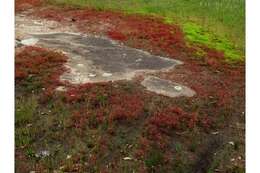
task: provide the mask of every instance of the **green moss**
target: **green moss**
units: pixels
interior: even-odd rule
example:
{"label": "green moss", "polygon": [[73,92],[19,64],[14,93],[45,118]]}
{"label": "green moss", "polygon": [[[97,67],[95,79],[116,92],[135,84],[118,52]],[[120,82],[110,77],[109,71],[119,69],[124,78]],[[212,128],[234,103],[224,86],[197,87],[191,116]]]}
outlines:
{"label": "green moss", "polygon": [[190,22],[183,25],[183,30],[186,36],[186,39],[190,42],[197,44],[207,45],[208,47],[218,49],[216,50],[223,51],[228,61],[234,61],[243,60],[243,54],[238,50],[234,47],[230,41],[223,37],[216,36],[215,34],[205,30],[200,26],[196,24]]}

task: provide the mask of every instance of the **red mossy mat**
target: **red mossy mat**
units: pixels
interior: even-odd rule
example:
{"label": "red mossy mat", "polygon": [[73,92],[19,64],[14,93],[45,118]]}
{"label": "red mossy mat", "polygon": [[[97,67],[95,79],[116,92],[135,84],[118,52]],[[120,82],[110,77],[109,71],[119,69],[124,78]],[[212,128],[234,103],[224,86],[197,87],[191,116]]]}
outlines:
{"label": "red mossy mat", "polygon": [[57,52],[51,51],[47,49],[36,47],[25,47],[20,49],[20,51],[16,53],[15,64],[15,76],[16,84],[21,84],[21,85],[25,84],[29,79],[29,84],[40,86],[48,91],[49,90],[53,90],[61,83],[60,80],[60,75],[64,73],[67,70],[64,65],[67,61],[67,57],[61,53]]}
{"label": "red mossy mat", "polygon": [[34,7],[39,6],[45,1],[43,0],[15,0],[15,11],[18,12],[22,11],[27,10]]}

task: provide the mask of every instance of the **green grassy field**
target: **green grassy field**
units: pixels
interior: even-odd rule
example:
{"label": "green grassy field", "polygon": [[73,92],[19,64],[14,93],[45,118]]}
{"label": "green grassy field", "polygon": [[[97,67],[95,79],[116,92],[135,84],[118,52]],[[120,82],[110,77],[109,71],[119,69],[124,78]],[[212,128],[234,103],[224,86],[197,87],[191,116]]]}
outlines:
{"label": "green grassy field", "polygon": [[186,34],[188,40],[195,43],[204,44],[208,45],[210,47],[222,50],[229,59],[234,60],[243,59],[245,48],[245,0],[187,0],[137,0],[133,1],[127,0],[57,0],[51,0],[50,3],[58,5],[65,5],[81,7],[90,7],[102,10],[119,10],[128,13],[133,13],[163,16],[165,18],[165,22],[172,23],[177,23],[183,26],[183,29]]}

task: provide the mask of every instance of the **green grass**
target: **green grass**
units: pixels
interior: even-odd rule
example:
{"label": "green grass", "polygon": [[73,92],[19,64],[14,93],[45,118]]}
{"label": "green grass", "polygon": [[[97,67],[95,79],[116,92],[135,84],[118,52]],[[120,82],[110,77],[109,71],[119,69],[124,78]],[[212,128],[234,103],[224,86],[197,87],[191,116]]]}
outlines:
{"label": "green grass", "polygon": [[187,40],[193,43],[198,44],[206,45],[210,48],[214,48],[218,50],[223,51],[228,61],[235,61],[243,59],[244,50],[243,50],[236,48],[234,44],[226,38],[222,36],[216,36],[215,34],[211,34],[211,33],[207,31],[202,27],[193,23],[186,23],[185,25],[184,23],[183,29],[185,33],[186,37]]}
{"label": "green grass", "polygon": [[28,124],[32,123],[34,115],[38,106],[38,104],[37,99],[33,96],[34,97],[16,99],[15,119],[15,123],[16,127],[15,131],[16,135],[16,146],[20,146],[27,145],[31,142],[31,138],[33,134],[33,133]]}
{"label": "green grass", "polygon": [[163,162],[163,156],[161,152],[160,151],[160,150],[153,149],[152,152],[151,150],[146,160],[145,161],[145,165],[149,168],[151,168],[158,165],[162,162]]}
{"label": "green grass", "polygon": [[74,0],[51,0],[50,3],[58,5],[66,5],[80,7],[91,7],[100,10],[121,10],[127,13],[134,13],[146,15],[156,15],[164,17],[166,23],[177,23],[183,26],[183,29],[186,34],[188,40],[195,43],[205,44],[212,48],[224,51],[225,54],[229,59],[234,60],[240,59],[244,57],[245,45],[245,0],[187,0],[137,0],[133,1],[127,0]]}
{"label": "green grass", "polygon": [[37,101],[35,97],[30,97],[32,98],[26,98],[28,99],[23,98],[19,100],[16,100],[16,110],[15,114],[16,116],[15,123],[18,124],[25,123],[29,123],[31,119],[32,119],[38,105]]}

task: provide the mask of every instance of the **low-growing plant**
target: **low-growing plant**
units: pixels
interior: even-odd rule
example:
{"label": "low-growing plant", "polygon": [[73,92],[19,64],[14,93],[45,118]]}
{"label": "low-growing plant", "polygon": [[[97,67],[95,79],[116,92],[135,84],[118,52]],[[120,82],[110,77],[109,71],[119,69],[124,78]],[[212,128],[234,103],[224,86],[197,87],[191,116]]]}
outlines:
{"label": "low-growing plant", "polygon": [[15,122],[17,126],[21,125],[22,124],[30,123],[32,121],[33,117],[35,114],[38,106],[38,102],[36,96],[31,96],[33,97],[25,98],[24,97],[16,99],[15,119]]}

